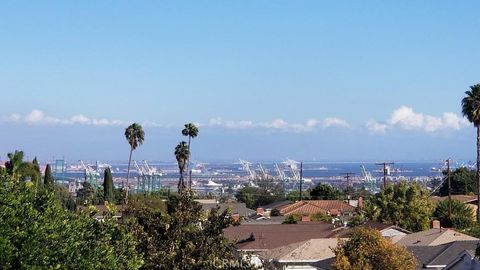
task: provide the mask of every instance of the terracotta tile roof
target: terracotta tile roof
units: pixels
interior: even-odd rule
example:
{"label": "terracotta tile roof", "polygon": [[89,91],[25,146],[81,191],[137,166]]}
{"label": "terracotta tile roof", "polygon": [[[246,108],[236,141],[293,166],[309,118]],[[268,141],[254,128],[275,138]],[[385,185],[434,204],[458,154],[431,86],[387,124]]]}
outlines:
{"label": "terracotta tile roof", "polygon": [[312,200],[308,201],[299,201],[295,203],[285,206],[280,209],[281,214],[286,215],[298,214],[302,215],[321,214],[335,214],[339,212],[343,213],[346,212],[352,212],[356,209],[354,207],[340,200]]}
{"label": "terracotta tile roof", "polygon": [[[268,250],[291,244],[310,240],[310,239],[346,237],[349,228],[335,228],[332,224],[323,222],[304,222],[306,223],[292,224],[282,224],[260,225],[256,224],[248,225],[247,224],[243,225],[230,227],[224,230],[224,235],[231,240],[237,242],[237,248],[244,250]],[[249,238],[253,233],[254,241],[241,241]]]}

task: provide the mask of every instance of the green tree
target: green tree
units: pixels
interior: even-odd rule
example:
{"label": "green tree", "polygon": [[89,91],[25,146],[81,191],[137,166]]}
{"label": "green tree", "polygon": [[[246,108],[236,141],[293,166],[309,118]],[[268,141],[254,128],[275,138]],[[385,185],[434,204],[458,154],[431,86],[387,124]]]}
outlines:
{"label": "green tree", "polygon": [[466,96],[463,98],[461,103],[462,107],[462,112],[465,117],[475,126],[477,133],[476,145],[477,151],[477,159],[476,163],[477,169],[476,179],[477,187],[477,222],[480,222],[480,84],[477,84],[469,87],[471,89],[465,92]]}
{"label": "green tree", "polygon": [[83,187],[78,190],[77,193],[77,205],[99,205],[104,203],[104,193],[103,188],[99,189],[95,189],[92,185],[92,184],[88,182],[84,182]]}
{"label": "green tree", "polygon": [[188,145],[185,141],[181,141],[175,148],[175,152],[174,152],[178,165],[180,177],[179,176],[178,188],[178,192],[181,193],[186,189],[186,186],[184,180],[184,174],[186,162],[188,161],[190,153],[188,149]]}
{"label": "green tree", "polygon": [[320,183],[313,189],[312,189],[310,193],[311,199],[318,200],[334,200],[341,199],[343,194],[340,190],[330,185]]}
{"label": "green tree", "polygon": [[140,253],[144,254],[145,265],[143,269],[190,269],[194,270],[225,269],[254,269],[236,256],[234,243],[230,242],[223,234],[223,230],[232,224],[231,213],[227,210],[221,213],[217,209],[213,209],[207,213],[203,212],[200,205],[194,201],[191,191],[186,191],[176,196],[170,196],[167,203],[167,211],[161,211],[155,208],[146,207],[134,208],[129,204],[127,208],[127,214],[134,218],[130,222],[131,230],[135,232],[139,243],[138,248]]}
{"label": "green tree", "polygon": [[40,166],[37,157],[35,157],[32,162],[31,169],[35,179],[34,180],[35,183],[38,188],[41,184],[41,175]]}
{"label": "green tree", "polygon": [[127,170],[127,174],[126,187],[125,191],[126,193],[125,200],[126,202],[128,197],[129,183],[130,172],[131,160],[133,151],[137,149],[138,146],[143,144],[144,140],[145,134],[141,125],[137,123],[133,123],[125,129],[125,133],[124,134],[126,139],[130,146],[129,160]]}
{"label": "green tree", "polygon": [[[184,129],[182,131],[182,135],[188,137],[188,150],[190,154],[191,152],[191,147],[190,149],[191,143],[191,139],[192,139],[198,136],[199,131],[197,127],[192,123],[189,123],[184,125]],[[187,162],[187,172],[189,171],[190,155],[189,156]],[[190,181],[189,185],[191,186],[191,178]]]}
{"label": "green tree", "polygon": [[265,186],[261,187],[246,187],[242,188],[237,192],[236,197],[238,201],[245,203],[248,208],[255,209],[260,206],[269,204],[279,200],[283,198],[282,194],[280,192],[270,189]]}
{"label": "green tree", "polygon": [[54,179],[52,173],[50,164],[47,164],[45,171],[44,180],[44,186],[47,187],[53,187],[54,183]]}
{"label": "green tree", "polygon": [[349,235],[349,240],[345,241],[340,241],[336,248],[333,250],[336,256],[335,260],[331,267],[337,270],[355,270],[359,269],[366,270],[382,270],[386,269],[395,270],[411,270],[416,269],[416,260],[413,254],[409,253],[405,247],[397,246],[387,239],[383,238],[379,231],[370,228],[362,227],[353,228]]}
{"label": "green tree", "polygon": [[[465,167],[461,167],[454,170],[451,174],[451,180],[450,178],[451,186],[451,194],[464,194],[466,195],[475,193],[476,183],[475,179],[476,177],[476,172]],[[448,196],[448,181],[444,181],[438,192],[439,196]],[[444,177],[448,176],[445,170],[443,173]]]}
{"label": "green tree", "polygon": [[37,190],[31,182],[18,181],[9,176],[0,178],[0,232],[0,269],[139,269],[142,264],[142,259],[136,250],[136,241],[132,234],[128,233],[124,227],[111,217],[110,213],[103,222],[99,222],[93,218],[93,213],[89,210],[83,213],[76,213],[68,211],[58,201],[52,189]]}
{"label": "green tree", "polygon": [[112,175],[111,170],[109,167],[107,167],[104,172],[104,181],[103,185],[104,195],[104,200],[109,202],[115,204],[115,200],[114,187]]}
{"label": "green tree", "polygon": [[459,229],[466,229],[472,226],[474,222],[474,216],[473,209],[469,205],[457,200],[452,200],[452,206],[451,217],[449,217],[449,204],[448,200],[443,200],[437,204],[434,212],[433,217],[439,220],[442,226],[448,228],[453,227]]}
{"label": "green tree", "polygon": [[[23,162],[24,152],[16,150],[14,153],[8,153],[9,160],[5,164],[6,169],[8,174],[12,176],[18,180],[25,180],[23,181],[29,180],[34,183],[37,188],[40,184],[41,174],[38,165],[38,160],[36,165],[34,162]],[[36,158],[33,160],[36,161]]]}
{"label": "green tree", "polygon": [[19,174],[21,169],[24,162],[23,163],[24,152],[22,151],[15,150],[15,152],[13,153],[8,153],[7,156],[10,160],[5,163],[6,172],[10,175],[15,179],[19,179],[20,178]]}
{"label": "green tree", "polygon": [[[300,194],[299,190],[294,190],[290,192],[287,195],[286,199],[295,202],[300,200]],[[307,190],[307,191],[302,192],[302,200],[308,200],[312,199],[310,196],[310,191]]]}
{"label": "green tree", "polygon": [[365,216],[371,220],[395,224],[405,229],[416,232],[424,230],[429,228],[431,218],[434,208],[433,204],[429,199],[429,191],[418,183],[408,183],[404,180],[394,185],[390,185],[385,189],[366,200],[363,209]]}

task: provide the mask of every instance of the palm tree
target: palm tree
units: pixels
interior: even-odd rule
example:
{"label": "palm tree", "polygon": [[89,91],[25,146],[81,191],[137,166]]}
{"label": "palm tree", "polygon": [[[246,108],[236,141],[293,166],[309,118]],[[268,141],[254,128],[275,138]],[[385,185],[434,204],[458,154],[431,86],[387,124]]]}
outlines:
{"label": "palm tree", "polygon": [[477,130],[477,173],[476,177],[477,187],[477,221],[480,222],[480,84],[475,84],[477,85],[470,86],[470,90],[465,92],[466,96],[462,100],[462,112],[464,116],[466,116],[469,121],[474,124]]}
{"label": "palm tree", "polygon": [[5,165],[7,173],[11,175],[11,176],[15,178],[19,176],[21,169],[23,165],[24,152],[22,151],[15,150],[15,152],[13,153],[8,153],[9,162],[8,160]]}
{"label": "palm tree", "polygon": [[175,154],[178,164],[180,176],[178,186],[178,192],[181,193],[186,187],[184,181],[184,172],[186,163],[189,158],[190,152],[189,152],[187,143],[185,141],[181,141],[175,148]]}
{"label": "palm tree", "polygon": [[141,125],[137,123],[134,123],[127,127],[125,131],[125,136],[130,146],[130,152],[128,166],[127,170],[126,191],[126,201],[128,197],[129,178],[130,174],[130,170],[132,153],[139,145],[143,144],[144,140],[145,133],[144,132]]}
{"label": "palm tree", "polygon": [[472,208],[467,204],[463,203],[458,200],[451,200],[451,217],[449,214],[449,204],[448,200],[443,200],[436,205],[436,208],[433,214],[434,218],[438,219],[443,227],[453,227],[459,229],[463,229],[467,228],[471,226],[474,220],[474,212]]}
{"label": "palm tree", "polygon": [[[199,132],[197,127],[192,123],[189,123],[184,125],[185,128],[182,131],[182,135],[184,136],[188,136],[188,149],[189,153],[191,153],[190,151],[191,139],[197,137]],[[190,156],[187,161],[187,173],[189,170],[189,165],[190,161],[189,160]],[[191,186],[191,177],[189,180],[190,188]]]}

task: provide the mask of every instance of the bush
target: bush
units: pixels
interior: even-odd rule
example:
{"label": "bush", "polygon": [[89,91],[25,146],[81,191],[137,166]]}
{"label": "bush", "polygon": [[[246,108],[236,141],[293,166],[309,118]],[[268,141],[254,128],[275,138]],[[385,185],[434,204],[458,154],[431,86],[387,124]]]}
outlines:
{"label": "bush", "polygon": [[297,224],[298,222],[297,218],[293,215],[289,215],[282,223],[283,224]]}

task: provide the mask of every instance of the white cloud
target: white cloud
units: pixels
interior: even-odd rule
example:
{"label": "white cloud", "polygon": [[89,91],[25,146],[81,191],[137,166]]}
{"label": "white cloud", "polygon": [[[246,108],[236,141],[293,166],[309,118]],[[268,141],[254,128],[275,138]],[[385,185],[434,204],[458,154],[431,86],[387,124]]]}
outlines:
{"label": "white cloud", "polygon": [[366,127],[369,132],[373,134],[385,134],[387,129],[388,129],[388,126],[389,125],[380,123],[374,120],[370,120],[366,122]]}
{"label": "white cloud", "polygon": [[394,111],[388,121],[391,125],[398,125],[403,128],[406,129],[417,129],[422,128],[422,127],[424,123],[424,116],[421,114],[415,113],[412,108],[404,106],[402,106]]}
{"label": "white cloud", "polygon": [[282,129],[286,129],[290,127],[291,126],[289,123],[282,119],[275,119],[271,121],[264,124],[265,127],[267,128]]}
{"label": "white cloud", "polygon": [[[217,118],[210,119],[208,124],[206,125],[209,126],[215,126],[224,127],[230,129],[243,129],[253,127],[254,123],[253,122],[248,120],[232,121],[233,120],[224,121],[221,117],[217,117]],[[197,123],[199,127],[203,125]]]}
{"label": "white cloud", "polygon": [[23,115],[16,113],[10,115],[2,118],[4,121],[18,123],[22,123],[32,125],[56,125],[54,124],[67,125],[78,124],[82,125],[105,126],[118,126],[127,124],[123,121],[118,120],[98,119],[92,119],[82,114],[75,115],[68,119],[64,119],[50,116],[45,114],[42,110],[34,109],[29,114]]}
{"label": "white cloud", "polygon": [[371,120],[366,123],[366,128],[372,133],[385,133],[387,129],[394,127],[398,127],[405,130],[420,130],[429,133],[448,130],[458,130],[470,125],[467,119],[463,118],[452,112],[446,112],[439,116],[426,115],[422,113],[418,113],[413,110],[413,108],[406,106],[402,106],[393,111],[386,124],[382,124],[376,121]]}
{"label": "white cloud", "polygon": [[205,126],[210,126],[221,127],[229,129],[261,128],[268,129],[278,130],[292,132],[307,132],[312,131],[316,128],[320,126],[324,128],[330,128],[335,127],[348,128],[349,124],[345,120],[337,118],[331,117],[324,120],[309,119],[304,123],[291,123],[283,119],[279,118],[264,122],[260,122],[256,123],[250,120],[242,120],[238,121],[224,120],[220,117],[216,117],[209,120],[208,124]]}
{"label": "white cloud", "polygon": [[87,117],[82,114],[78,114],[80,115],[76,115],[71,118],[71,122],[73,123],[86,124],[91,124],[91,119]]}
{"label": "white cloud", "polygon": [[333,127],[337,127],[348,128],[349,126],[349,125],[345,120],[338,118],[332,117],[328,117],[330,118],[326,118],[322,123],[322,125],[324,128]]}

